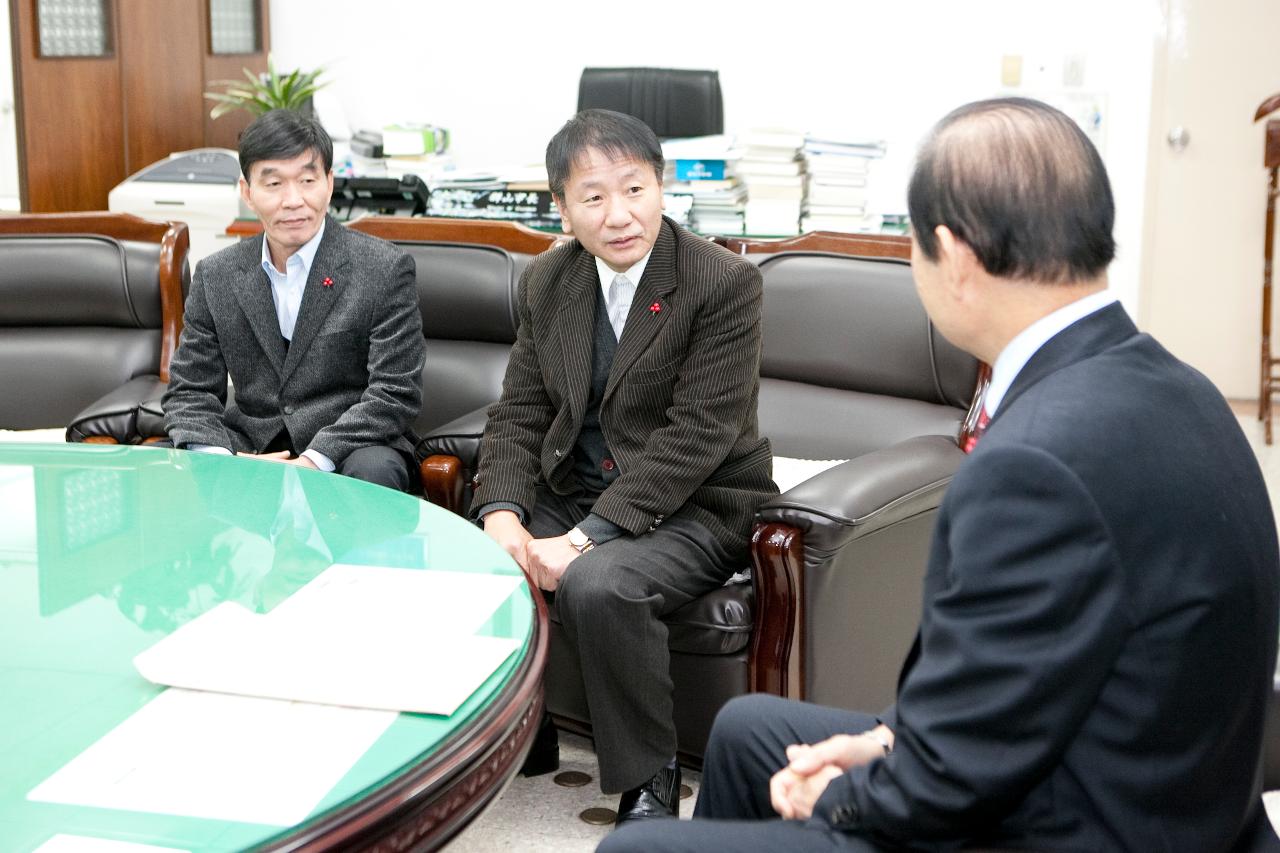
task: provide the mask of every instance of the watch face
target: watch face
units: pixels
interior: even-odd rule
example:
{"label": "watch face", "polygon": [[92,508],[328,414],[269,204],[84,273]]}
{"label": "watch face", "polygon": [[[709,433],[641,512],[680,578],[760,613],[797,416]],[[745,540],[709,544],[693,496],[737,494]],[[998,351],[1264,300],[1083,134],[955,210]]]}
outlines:
{"label": "watch face", "polygon": [[568,532],[568,542],[574,547],[580,549],[588,543],[589,539],[586,534],[575,527]]}

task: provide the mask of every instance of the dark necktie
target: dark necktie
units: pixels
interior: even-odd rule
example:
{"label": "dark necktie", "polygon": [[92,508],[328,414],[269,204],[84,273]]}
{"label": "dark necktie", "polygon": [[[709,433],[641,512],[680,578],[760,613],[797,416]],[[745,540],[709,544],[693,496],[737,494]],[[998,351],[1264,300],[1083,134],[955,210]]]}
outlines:
{"label": "dark necktie", "polygon": [[990,422],[990,418],[987,413],[985,407],[980,411],[980,416],[971,435],[967,438],[962,448],[965,453],[971,453],[986,430]]}

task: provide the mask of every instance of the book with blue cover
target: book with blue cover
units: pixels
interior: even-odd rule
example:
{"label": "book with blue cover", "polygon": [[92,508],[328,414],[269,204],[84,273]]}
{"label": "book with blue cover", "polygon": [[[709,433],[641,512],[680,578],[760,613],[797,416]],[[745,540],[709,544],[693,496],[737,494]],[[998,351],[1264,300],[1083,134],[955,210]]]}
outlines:
{"label": "book with blue cover", "polygon": [[676,159],[675,164],[675,176],[678,181],[721,180],[726,179],[726,161],[722,159]]}

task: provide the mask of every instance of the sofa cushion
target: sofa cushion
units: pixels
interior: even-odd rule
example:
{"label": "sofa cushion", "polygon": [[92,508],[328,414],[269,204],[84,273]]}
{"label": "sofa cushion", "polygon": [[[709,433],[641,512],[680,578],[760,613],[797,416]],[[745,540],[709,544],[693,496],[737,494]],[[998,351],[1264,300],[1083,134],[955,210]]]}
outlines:
{"label": "sofa cushion", "polygon": [[764,278],[762,376],[792,382],[915,400],[964,408],[971,396],[976,362],[946,341],[932,328],[914,287],[909,264],[895,259],[872,259],[811,252],[788,252],[756,256]]}

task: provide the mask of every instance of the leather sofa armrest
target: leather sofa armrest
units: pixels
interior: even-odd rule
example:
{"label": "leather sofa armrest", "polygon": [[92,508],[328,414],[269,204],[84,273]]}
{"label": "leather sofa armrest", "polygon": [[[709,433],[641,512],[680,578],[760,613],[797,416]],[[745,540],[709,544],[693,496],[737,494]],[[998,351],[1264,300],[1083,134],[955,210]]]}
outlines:
{"label": "leather sofa armrest", "polygon": [[466,414],[433,430],[420,440],[415,449],[415,455],[418,460],[424,496],[428,501],[460,515],[466,514],[470,500],[470,482],[475,470],[480,442],[487,419],[487,407]]}
{"label": "leather sofa armrest", "polygon": [[159,408],[159,401],[168,384],[155,375],[142,375],[134,378],[100,398],[77,414],[68,426],[66,436],[69,442],[120,444],[139,444],[151,439],[164,438],[163,415]]}
{"label": "leather sofa armrest", "polygon": [[[845,462],[815,476],[765,503],[758,513],[751,547],[756,600],[750,674],[752,690],[849,707],[878,707],[891,700],[894,680],[918,617],[920,590],[935,512],[964,454],[950,436],[921,436]],[[843,653],[851,638],[858,655]]]}
{"label": "leather sofa armrest", "polygon": [[480,442],[487,420],[487,407],[468,413],[432,430],[419,441],[416,447],[416,457],[420,462],[433,455],[456,456],[465,468],[473,469],[477,460]]}
{"label": "leather sofa armrest", "polygon": [[834,552],[847,543],[902,520],[937,508],[956,469],[965,456],[951,436],[919,436],[856,458],[824,471],[765,503],[758,512],[759,522],[783,524],[803,532],[804,548],[812,554]]}

